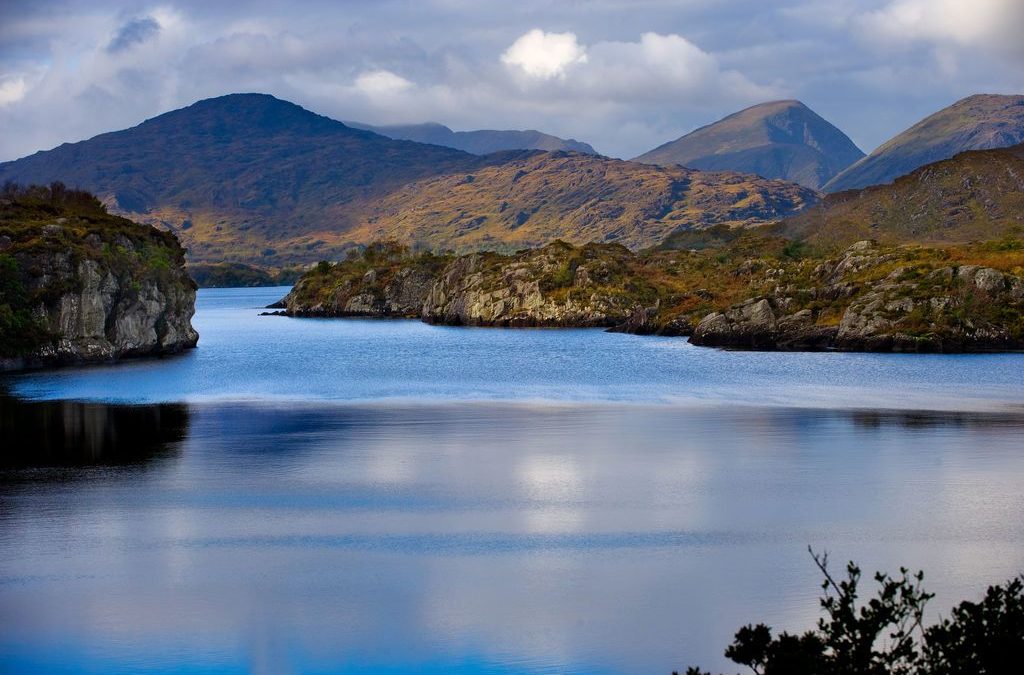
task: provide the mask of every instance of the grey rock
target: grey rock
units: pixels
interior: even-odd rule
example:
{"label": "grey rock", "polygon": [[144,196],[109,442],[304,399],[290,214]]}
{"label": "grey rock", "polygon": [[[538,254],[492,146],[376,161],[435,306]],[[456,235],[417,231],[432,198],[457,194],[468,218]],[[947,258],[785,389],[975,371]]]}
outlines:
{"label": "grey rock", "polygon": [[[54,340],[35,353],[22,358],[0,361],[0,370],[110,361],[130,357],[176,353],[196,346],[199,336],[190,323],[194,312],[196,288],[183,266],[172,268],[168,274],[136,278],[129,272],[109,267],[104,259],[85,258],[73,266],[71,253],[68,249],[17,254],[16,258],[21,270],[44,270],[39,276],[29,275],[23,280],[29,291],[42,292],[43,301],[35,307],[34,314]],[[64,289],[58,294],[43,292],[53,288]]]}

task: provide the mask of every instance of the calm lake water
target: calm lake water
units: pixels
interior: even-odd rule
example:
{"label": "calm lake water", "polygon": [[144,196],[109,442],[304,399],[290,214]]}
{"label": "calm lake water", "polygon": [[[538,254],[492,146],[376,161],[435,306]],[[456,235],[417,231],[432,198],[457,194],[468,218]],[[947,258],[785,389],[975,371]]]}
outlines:
{"label": "calm lake water", "polygon": [[1024,570],[1024,355],[940,356],[740,353],[693,348],[680,339],[616,335],[590,330],[509,330],[430,327],[413,321],[301,320],[257,315],[287,289],[201,290],[196,321],[201,348],[179,358],[8,377],[0,414],[5,433],[0,461],[0,672],[186,672],[665,673],[691,665],[726,669],[722,652],[739,625],[756,620],[792,630],[807,629],[817,616],[818,577],[805,547],[830,550],[837,565],[853,557],[867,569],[924,568],[936,613]]}

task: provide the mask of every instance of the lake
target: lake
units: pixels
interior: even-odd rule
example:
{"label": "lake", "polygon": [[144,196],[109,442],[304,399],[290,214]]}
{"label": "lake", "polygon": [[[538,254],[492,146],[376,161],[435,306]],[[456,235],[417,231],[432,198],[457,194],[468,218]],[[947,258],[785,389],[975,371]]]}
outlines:
{"label": "lake", "polygon": [[289,319],[258,314],[288,289],[201,290],[194,324],[201,334],[199,349],[180,357],[6,377],[0,411],[6,432],[0,466],[0,672],[175,672],[666,673],[692,665],[736,671],[721,655],[737,628],[753,620],[792,630],[808,629],[816,618],[819,578],[806,549],[829,550],[836,565],[855,558],[866,571],[921,567],[933,592],[932,616],[1024,570],[1024,355],[896,355],[727,352],[691,347],[683,339],[617,335],[595,330],[521,330],[432,327],[415,321]]}

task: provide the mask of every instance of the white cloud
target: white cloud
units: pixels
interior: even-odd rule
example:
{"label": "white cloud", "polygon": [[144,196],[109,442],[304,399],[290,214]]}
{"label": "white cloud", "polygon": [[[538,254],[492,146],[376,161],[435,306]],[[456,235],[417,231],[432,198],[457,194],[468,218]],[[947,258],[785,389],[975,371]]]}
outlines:
{"label": "white cloud", "polygon": [[24,98],[28,88],[24,77],[14,77],[0,81],[0,107],[14,103]]}
{"label": "white cloud", "polygon": [[360,74],[355,81],[356,88],[363,93],[372,98],[387,98],[404,92],[413,87],[413,83],[406,79],[392,72],[385,70],[375,70]]}
{"label": "white cloud", "polygon": [[573,65],[588,62],[585,48],[578,44],[576,35],[572,33],[548,33],[538,29],[534,29],[519,37],[504,53],[500,59],[507,65],[516,67],[529,76],[541,79],[549,79],[565,76],[567,68]]}
{"label": "white cloud", "polygon": [[769,98],[780,94],[774,88],[756,84],[737,71],[722,69],[716,58],[681,36],[673,34],[644,33],[638,42],[605,42],[596,44],[590,49],[591,60],[580,76],[581,88],[594,97],[605,97],[621,100],[670,101],[693,103],[697,99],[745,101],[760,98]]}
{"label": "white cloud", "polygon": [[[552,110],[559,109],[565,114],[579,116],[584,102],[589,110],[636,106],[641,103],[653,105],[670,105],[682,108],[698,108],[725,102],[748,103],[778,96],[781,92],[775,87],[756,84],[737,71],[722,68],[715,57],[680,35],[674,34],[643,33],[637,41],[605,41],[583,46],[571,35],[573,53],[586,56],[585,61],[577,58],[569,69],[569,50],[549,51],[542,49],[524,49],[523,45],[537,45],[536,36],[553,34],[532,31],[516,41],[502,57],[502,62],[509,63],[509,54],[514,52],[525,61],[524,53],[530,53],[538,61],[532,65],[534,77],[512,82],[521,86],[517,97],[531,99],[534,104]],[[547,60],[540,59],[541,52],[550,56]]]}
{"label": "white cloud", "polygon": [[1021,46],[1021,35],[1024,30],[1024,2],[1020,0],[892,0],[880,9],[862,14],[859,18],[860,25],[867,35],[881,37],[890,41],[926,41],[938,43],[951,43],[966,47],[1019,51]]}

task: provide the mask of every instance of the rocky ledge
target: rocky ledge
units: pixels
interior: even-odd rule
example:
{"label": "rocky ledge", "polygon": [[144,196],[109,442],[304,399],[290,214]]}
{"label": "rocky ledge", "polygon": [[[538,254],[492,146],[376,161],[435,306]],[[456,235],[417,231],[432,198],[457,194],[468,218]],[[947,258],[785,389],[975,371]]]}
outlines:
{"label": "rocky ledge", "polygon": [[[751,298],[722,311],[712,313],[699,322],[689,341],[699,345],[752,349],[926,352],[1014,351],[1024,348],[1024,278],[975,264],[955,265],[941,259],[915,259],[913,250],[882,251],[866,240],[853,245],[841,258],[818,264],[803,285],[779,283],[771,293]],[[776,270],[780,282],[786,281],[786,270]]]}
{"label": "rocky ledge", "polygon": [[196,346],[198,335],[191,325],[197,288],[184,269],[184,251],[173,235],[108,214],[90,194],[65,189],[58,184],[47,188],[6,188],[0,199],[0,369],[5,370],[112,361],[124,358],[175,353]]}

